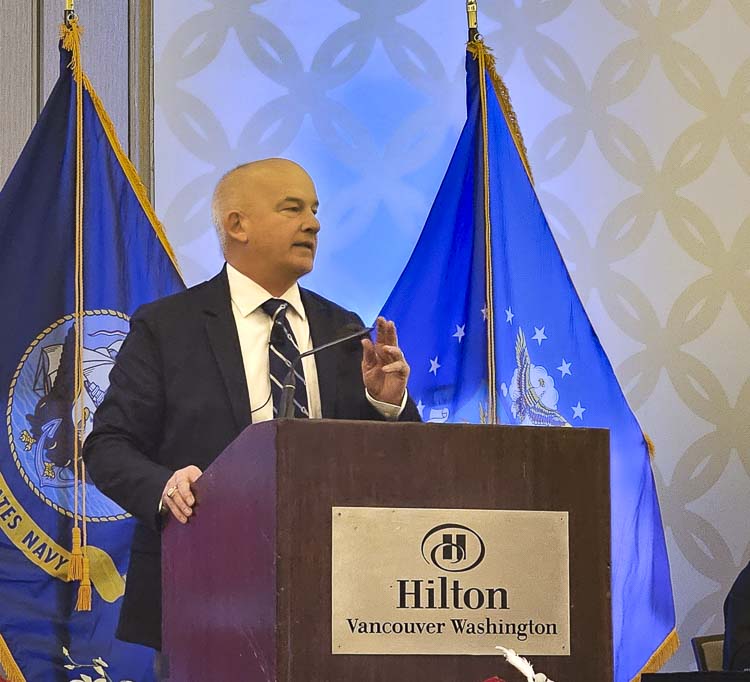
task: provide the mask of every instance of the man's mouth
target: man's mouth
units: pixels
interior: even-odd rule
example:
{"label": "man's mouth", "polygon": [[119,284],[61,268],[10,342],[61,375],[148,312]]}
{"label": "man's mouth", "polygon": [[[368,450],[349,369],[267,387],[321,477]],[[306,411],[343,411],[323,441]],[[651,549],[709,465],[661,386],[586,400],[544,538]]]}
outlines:
{"label": "man's mouth", "polygon": [[315,248],[314,244],[310,242],[297,242],[292,245],[295,247],[299,247],[307,249],[312,252],[314,252]]}

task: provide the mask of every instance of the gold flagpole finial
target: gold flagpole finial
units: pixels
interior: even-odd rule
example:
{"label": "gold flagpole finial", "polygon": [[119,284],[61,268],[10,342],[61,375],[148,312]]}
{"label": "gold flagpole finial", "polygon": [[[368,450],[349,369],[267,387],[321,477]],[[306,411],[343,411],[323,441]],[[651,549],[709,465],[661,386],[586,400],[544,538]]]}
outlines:
{"label": "gold flagpole finial", "polygon": [[477,0],[466,0],[466,8],[469,33],[469,41],[473,41],[478,35],[478,26],[477,17],[478,7]]}
{"label": "gold flagpole finial", "polygon": [[65,4],[64,17],[64,22],[66,26],[70,27],[72,21],[77,18],[74,5],[75,4],[74,0],[66,0]]}

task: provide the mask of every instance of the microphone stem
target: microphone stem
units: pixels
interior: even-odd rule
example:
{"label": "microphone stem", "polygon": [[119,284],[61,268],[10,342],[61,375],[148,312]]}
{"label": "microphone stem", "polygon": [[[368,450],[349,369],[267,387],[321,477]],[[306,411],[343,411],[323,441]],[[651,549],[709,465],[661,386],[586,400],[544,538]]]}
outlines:
{"label": "microphone stem", "polygon": [[297,365],[303,358],[327,349],[333,346],[362,337],[370,333],[375,327],[367,327],[348,335],[334,340],[322,345],[299,354],[292,362],[284,380],[278,413],[278,418],[294,418],[294,395],[296,388],[296,376],[295,369]]}

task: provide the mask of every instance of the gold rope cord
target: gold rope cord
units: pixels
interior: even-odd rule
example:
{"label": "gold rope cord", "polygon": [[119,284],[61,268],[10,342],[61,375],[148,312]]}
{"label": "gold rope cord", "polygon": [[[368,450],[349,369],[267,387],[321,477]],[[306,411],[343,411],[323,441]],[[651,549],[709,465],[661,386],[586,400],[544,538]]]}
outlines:
{"label": "gold rope cord", "polygon": [[[90,610],[91,598],[90,563],[87,538],[87,492],[85,484],[85,464],[80,455],[80,447],[84,430],[84,416],[83,393],[85,380],[82,367],[84,305],[83,203],[83,91],[88,92],[95,110],[112,149],[138,201],[178,275],[182,279],[175,255],[151,204],[144,186],[132,164],[125,154],[114,131],[114,127],[90,81],[83,71],[81,61],[81,37],[83,30],[74,16],[61,26],[60,34],[64,49],[70,52],[72,56],[70,64],[76,84],[76,213],[75,316],[76,366],[74,386],[75,399],[74,486],[74,522],[71,560],[69,566],[70,579],[81,580],[76,610]],[[79,489],[81,496],[81,514],[79,514]]]}
{"label": "gold rope cord", "polygon": [[[75,200],[75,293],[74,333],[75,341],[73,457],[74,475],[74,522],[70,568],[69,574],[71,578],[81,580],[76,606],[76,610],[87,611],[91,609],[91,587],[87,549],[86,498],[85,469],[82,463],[80,448],[83,432],[84,407],[83,402],[84,378],[82,361],[84,347],[84,246],[83,237],[84,205],[83,92],[83,75],[81,55],[81,28],[75,16],[59,29],[64,49],[72,53],[70,65],[73,73],[76,90],[76,177]],[[79,493],[82,498],[81,513],[79,513]]]}
{"label": "gold rope cord", "polygon": [[483,144],[483,163],[485,242],[485,265],[487,332],[488,350],[487,354],[488,374],[488,408],[486,418],[488,424],[498,424],[497,413],[494,313],[494,297],[492,255],[492,234],[490,214],[490,189],[488,133],[487,105],[485,47],[478,39],[475,43],[478,63],[480,95]]}

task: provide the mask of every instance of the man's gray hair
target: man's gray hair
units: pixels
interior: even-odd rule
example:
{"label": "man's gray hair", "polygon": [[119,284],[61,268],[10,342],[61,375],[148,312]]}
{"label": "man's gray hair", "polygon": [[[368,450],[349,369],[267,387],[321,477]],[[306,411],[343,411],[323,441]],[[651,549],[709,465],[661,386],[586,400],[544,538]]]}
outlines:
{"label": "man's gray hair", "polygon": [[219,180],[216,185],[212,196],[211,207],[211,219],[217,235],[221,248],[222,252],[225,252],[227,243],[227,236],[223,224],[223,218],[220,208],[221,196],[227,179],[237,171],[244,168],[249,165],[248,163],[239,165],[225,173]]}
{"label": "man's gray hair", "polygon": [[211,204],[211,220],[217,235],[217,236],[222,252],[226,252],[227,236],[222,223],[222,217],[217,209],[216,192],[214,193]]}

